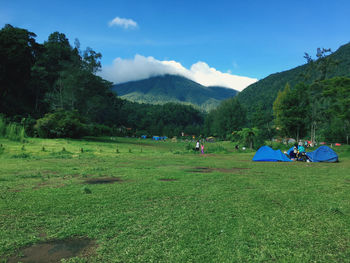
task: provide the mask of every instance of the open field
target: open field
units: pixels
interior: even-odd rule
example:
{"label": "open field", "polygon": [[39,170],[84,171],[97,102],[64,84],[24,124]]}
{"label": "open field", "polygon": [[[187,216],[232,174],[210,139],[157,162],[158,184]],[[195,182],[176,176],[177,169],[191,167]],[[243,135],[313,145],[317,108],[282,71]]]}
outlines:
{"label": "open field", "polygon": [[350,147],[336,148],[340,158],[340,163],[252,163],[253,152],[234,152],[231,143],[207,143],[206,150],[210,153],[203,155],[191,153],[186,142],[153,142],[149,140],[113,138],[82,140],[47,140],[30,138],[25,144],[0,139],[3,146],[0,150],[0,262],[17,262],[19,258],[12,255],[22,255],[24,263],[32,245],[56,241],[69,243],[77,240],[87,243],[82,250],[77,249],[76,257],[62,262],[350,262]]}

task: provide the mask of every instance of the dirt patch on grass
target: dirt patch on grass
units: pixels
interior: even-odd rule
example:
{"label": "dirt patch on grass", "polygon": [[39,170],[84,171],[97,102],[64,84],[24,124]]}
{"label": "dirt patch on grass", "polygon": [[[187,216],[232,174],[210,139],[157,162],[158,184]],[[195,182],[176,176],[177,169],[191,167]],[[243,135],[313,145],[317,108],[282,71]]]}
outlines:
{"label": "dirt patch on grass", "polygon": [[49,182],[40,182],[42,183],[38,183],[35,187],[32,188],[36,190],[44,187],[49,185]]}
{"label": "dirt patch on grass", "polygon": [[222,172],[223,173],[232,173],[239,172],[243,170],[247,170],[252,168],[218,168],[200,167],[195,167],[186,171],[193,173],[210,173],[214,171]]}
{"label": "dirt patch on grass", "polygon": [[179,181],[176,179],[164,178],[160,178],[162,179],[159,179],[159,181]]}
{"label": "dirt patch on grass", "polygon": [[56,182],[52,182],[47,181],[39,183],[37,185],[32,188],[32,189],[37,190],[45,187],[60,188],[65,186],[65,184]]}
{"label": "dirt patch on grass", "polygon": [[62,259],[66,259],[77,256],[82,257],[87,257],[92,255],[95,253],[96,245],[95,241],[91,240],[87,238],[74,238],[76,239],[56,240],[47,242],[34,245],[23,249],[18,252],[16,256],[9,258],[8,263],[14,263],[21,262],[26,263],[33,262],[40,263],[44,263],[51,262],[49,263],[61,262]]}
{"label": "dirt patch on grass", "polygon": [[192,173],[210,173],[214,170],[212,168],[206,167],[195,167],[189,170],[188,171]]}
{"label": "dirt patch on grass", "polygon": [[55,175],[59,174],[59,172],[50,170],[44,170],[40,172],[44,175],[51,174]]}
{"label": "dirt patch on grass", "polygon": [[8,189],[9,192],[22,192],[22,189]]}
{"label": "dirt patch on grass", "polygon": [[112,184],[116,182],[123,182],[123,180],[119,178],[113,177],[104,177],[102,178],[90,178],[85,180],[84,183],[87,184]]}

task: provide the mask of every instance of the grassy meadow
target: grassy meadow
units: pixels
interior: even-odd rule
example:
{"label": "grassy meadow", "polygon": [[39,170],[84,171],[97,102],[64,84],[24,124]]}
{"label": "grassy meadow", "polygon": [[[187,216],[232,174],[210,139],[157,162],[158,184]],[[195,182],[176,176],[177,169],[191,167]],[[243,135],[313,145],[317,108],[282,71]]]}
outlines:
{"label": "grassy meadow", "polygon": [[[29,138],[25,144],[0,138],[0,233],[0,263],[13,262],[12,255],[23,255],[22,248],[52,240],[63,240],[75,237],[92,239],[95,245],[84,255],[62,260],[62,262],[350,262],[350,147],[344,146],[335,149],[339,155],[340,163],[252,163],[253,151],[233,151],[234,145],[228,142],[206,143],[206,155],[197,154],[190,149],[195,143],[169,141],[165,142],[127,138],[88,138],[84,140],[44,139]],[[110,183],[102,183],[109,180],[115,180]]]}

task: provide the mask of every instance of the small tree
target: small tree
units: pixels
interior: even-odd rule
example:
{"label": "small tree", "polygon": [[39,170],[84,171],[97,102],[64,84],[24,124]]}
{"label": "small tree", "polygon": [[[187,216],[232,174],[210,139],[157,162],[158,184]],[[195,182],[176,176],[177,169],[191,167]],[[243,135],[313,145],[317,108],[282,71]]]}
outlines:
{"label": "small tree", "polygon": [[60,110],[53,113],[46,114],[44,118],[39,119],[34,127],[40,137],[47,138],[62,138],[66,137],[71,138],[78,138],[84,136],[86,133],[86,125],[82,121],[81,117],[77,111],[68,111]]}
{"label": "small tree", "polygon": [[237,132],[237,133],[240,138],[240,139],[244,144],[249,145],[249,148],[252,149],[254,145],[254,141],[256,137],[257,137],[259,133],[259,129],[257,128],[243,128],[241,131]]}

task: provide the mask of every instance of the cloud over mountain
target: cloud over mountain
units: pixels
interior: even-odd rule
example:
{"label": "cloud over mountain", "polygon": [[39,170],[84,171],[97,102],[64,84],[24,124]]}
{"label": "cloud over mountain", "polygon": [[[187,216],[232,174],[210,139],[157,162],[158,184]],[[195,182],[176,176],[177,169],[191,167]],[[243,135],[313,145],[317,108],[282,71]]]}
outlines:
{"label": "cloud over mountain", "polygon": [[150,77],[168,74],[175,75],[180,75],[206,86],[222,86],[234,89],[240,91],[242,90],[251,84],[257,81],[257,79],[234,75],[229,73],[224,73],[211,67],[206,63],[200,61],[194,64],[188,69],[181,65],[181,63],[172,60],[170,61],[162,61],[158,60],[153,57],[146,57],[138,54],[132,59],[127,59],[117,58],[114,60],[112,65],[103,67],[100,75],[106,79],[116,84],[150,78]]}

